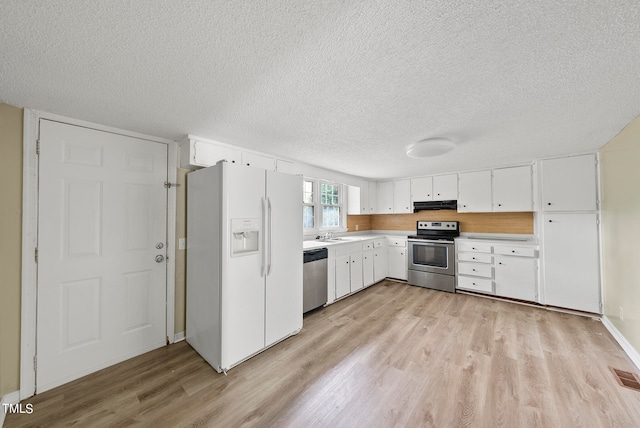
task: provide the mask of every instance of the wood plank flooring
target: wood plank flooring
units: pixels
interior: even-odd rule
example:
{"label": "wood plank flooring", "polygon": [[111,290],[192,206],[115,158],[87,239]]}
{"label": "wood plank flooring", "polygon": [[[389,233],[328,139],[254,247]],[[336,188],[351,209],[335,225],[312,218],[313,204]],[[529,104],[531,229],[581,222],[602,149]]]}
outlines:
{"label": "wood plank flooring", "polygon": [[640,427],[640,393],[619,386],[607,366],[637,373],[635,367],[598,320],[466,295],[438,292],[386,280],[353,296],[306,315],[302,332],[223,374],[218,374],[184,342],[174,344],[106,369],[22,402],[34,404],[33,415],[7,414],[5,427],[69,426],[232,427],[242,426],[281,427]]}

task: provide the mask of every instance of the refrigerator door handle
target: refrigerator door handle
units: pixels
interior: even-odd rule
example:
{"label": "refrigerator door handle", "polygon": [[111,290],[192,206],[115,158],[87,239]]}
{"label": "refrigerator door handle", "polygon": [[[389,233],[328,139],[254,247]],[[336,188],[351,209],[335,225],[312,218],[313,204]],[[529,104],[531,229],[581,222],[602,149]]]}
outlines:
{"label": "refrigerator door handle", "polygon": [[266,198],[261,198],[262,218],[262,241],[261,264],[261,277],[266,276],[266,239],[267,217]]}
{"label": "refrigerator door handle", "polygon": [[270,198],[267,198],[268,216],[268,237],[269,247],[268,256],[266,276],[270,274],[272,263],[272,209],[271,202]]}

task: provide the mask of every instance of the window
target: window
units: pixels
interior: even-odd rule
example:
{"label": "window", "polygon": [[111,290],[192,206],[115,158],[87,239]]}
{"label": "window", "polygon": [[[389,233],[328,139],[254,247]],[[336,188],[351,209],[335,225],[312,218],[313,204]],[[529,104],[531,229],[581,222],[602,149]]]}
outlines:
{"label": "window", "polygon": [[309,233],[329,229],[340,229],[346,220],[342,218],[345,212],[342,208],[342,199],[341,194],[343,186],[342,184],[304,178],[303,183],[303,229]]}
{"label": "window", "polygon": [[320,190],[322,213],[322,228],[335,228],[340,226],[339,185],[321,182],[320,185]]}
{"label": "window", "polygon": [[303,180],[303,229],[314,229],[315,225],[315,217],[314,194],[314,182],[310,180]]}

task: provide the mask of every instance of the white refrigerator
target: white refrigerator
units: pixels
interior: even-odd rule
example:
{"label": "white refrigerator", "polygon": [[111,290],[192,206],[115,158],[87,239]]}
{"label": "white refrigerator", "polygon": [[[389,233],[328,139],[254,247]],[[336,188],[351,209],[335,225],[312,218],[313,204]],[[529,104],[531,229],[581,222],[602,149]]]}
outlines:
{"label": "white refrigerator", "polygon": [[187,178],[187,228],[186,341],[218,372],[225,371],[274,344],[301,331],[303,319],[302,272],[303,267],[302,230],[302,177],[222,161],[216,165],[190,173]]}

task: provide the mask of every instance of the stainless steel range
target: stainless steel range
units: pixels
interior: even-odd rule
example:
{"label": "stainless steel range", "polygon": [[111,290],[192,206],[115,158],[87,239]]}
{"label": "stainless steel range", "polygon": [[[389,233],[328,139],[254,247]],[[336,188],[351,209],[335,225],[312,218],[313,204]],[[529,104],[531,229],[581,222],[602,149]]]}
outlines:
{"label": "stainless steel range", "polygon": [[455,293],[455,237],[459,236],[459,222],[453,221],[440,222],[430,221],[418,221],[416,235],[408,236],[408,284]]}

